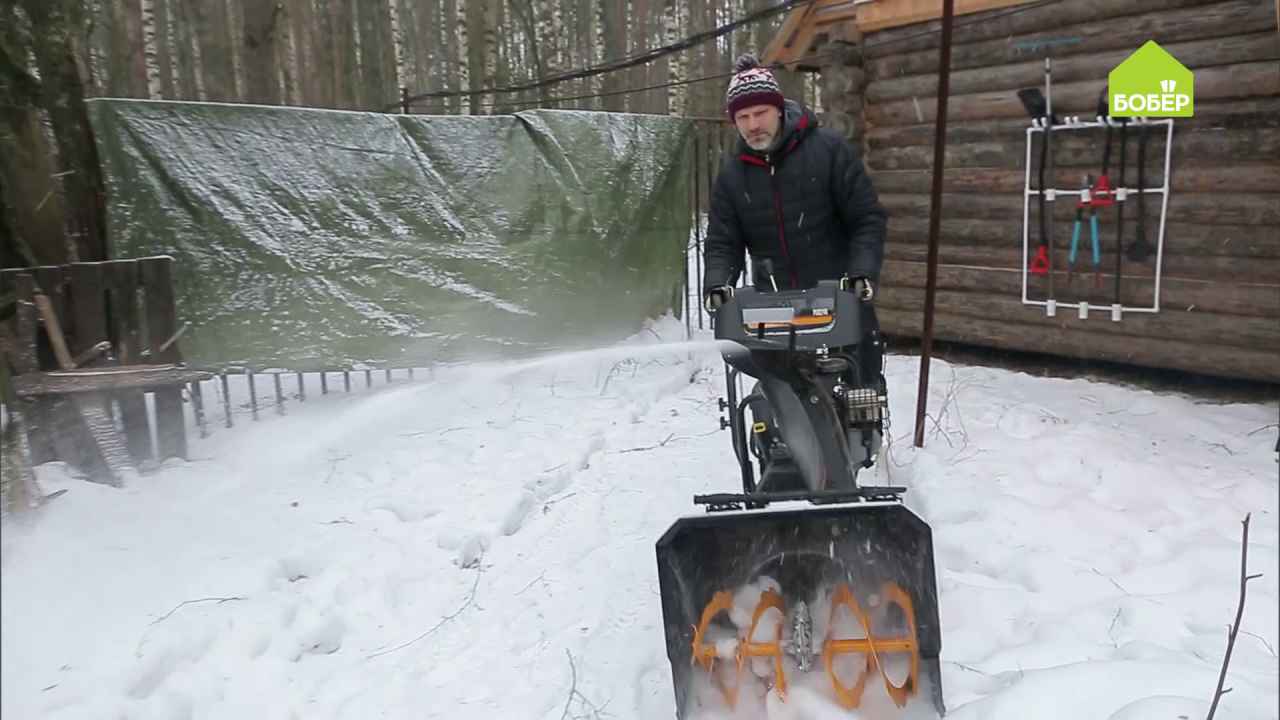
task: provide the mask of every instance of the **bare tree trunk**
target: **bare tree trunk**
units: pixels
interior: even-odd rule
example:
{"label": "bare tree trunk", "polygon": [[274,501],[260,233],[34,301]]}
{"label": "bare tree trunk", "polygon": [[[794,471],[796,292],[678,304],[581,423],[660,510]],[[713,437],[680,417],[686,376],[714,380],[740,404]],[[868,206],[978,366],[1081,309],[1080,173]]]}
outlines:
{"label": "bare tree trunk", "polygon": [[[534,19],[535,15],[533,0],[514,0],[513,10],[521,20],[532,77],[538,80],[543,79],[547,73],[546,65],[542,56],[544,43],[552,37],[551,19],[546,11],[549,5],[545,2],[539,5],[536,24]],[[549,105],[547,88],[538,88],[539,105],[544,107]]]}
{"label": "bare tree trunk", "polygon": [[207,37],[209,33],[208,17],[200,11],[191,12],[190,0],[178,0],[180,9],[180,34],[183,38],[183,46],[188,48],[190,65],[183,68],[184,74],[189,80],[183,83],[187,88],[194,91],[194,98],[200,101],[208,101],[205,79],[205,64],[202,38]]}
{"label": "bare tree trunk", "polygon": [[[649,0],[630,0],[624,17],[628,26],[624,31],[629,43],[628,55],[633,55],[650,48],[647,30],[648,8]],[[627,73],[628,87],[634,91],[628,95],[628,107],[631,112],[648,112],[648,93],[637,89],[647,86],[648,63],[631,67]]]}
{"label": "bare tree trunk", "polygon": [[[688,96],[688,86],[683,84],[688,76],[689,57],[693,50],[685,50],[670,56],[670,82],[674,84],[668,89],[668,98],[669,112],[678,115],[689,115],[687,102]],[[664,17],[666,44],[673,44],[688,28],[689,4],[681,0],[666,0]]]}
{"label": "bare tree trunk", "polygon": [[148,78],[148,67],[143,29],[143,23],[140,0],[125,0],[123,4],[123,22],[125,46],[124,50],[127,76],[128,97],[149,97]]}
{"label": "bare tree trunk", "polygon": [[[317,75],[317,65],[312,57],[309,28],[314,24],[310,0],[292,0],[288,10],[290,22],[290,51],[287,65],[290,75],[294,80],[295,94],[291,102],[299,105],[314,106],[319,105],[314,79]],[[307,69],[306,75],[301,72],[303,68]]]}
{"label": "bare tree trunk", "polygon": [[[576,41],[575,56],[569,65],[573,67],[586,67],[595,63],[599,46],[597,29],[599,21],[595,10],[596,4],[590,0],[579,0],[577,8],[577,32],[573,35]],[[576,82],[576,90],[572,84],[565,84],[552,89],[566,95],[583,95],[593,92],[595,79],[585,78]],[[572,106],[581,109],[589,109],[593,107],[591,100],[583,99],[574,102]]]}
{"label": "bare tree trunk", "polygon": [[395,65],[394,52],[390,36],[390,20],[386,13],[386,2],[371,2],[367,1],[359,3],[362,19],[363,75],[367,96],[364,110],[379,110],[388,105],[399,102],[399,90],[394,80]]}
{"label": "bare tree trunk", "polygon": [[[467,89],[474,90],[482,88],[485,80],[484,62],[486,54],[484,44],[484,20],[485,4],[484,0],[468,0],[465,4],[463,21],[460,25],[464,38],[463,43],[466,49],[466,80],[462,86]],[[476,115],[483,113],[483,94],[473,94],[468,97],[470,113]]]}
{"label": "bare tree trunk", "polygon": [[151,99],[160,99],[163,95],[163,88],[161,78],[158,39],[158,32],[155,7],[156,0],[140,0],[140,18],[146,79],[147,97]]}
{"label": "bare tree trunk", "polygon": [[105,74],[108,68],[107,60],[104,56],[103,47],[109,47],[110,42],[109,31],[110,25],[107,18],[108,11],[103,7],[103,0],[91,0],[88,9],[89,14],[85,32],[86,42],[86,61],[90,76],[85,80],[94,95],[104,95],[105,83]]}
{"label": "bare tree trunk", "polygon": [[[469,87],[470,81],[467,28],[465,10],[466,0],[460,0],[463,4],[459,6],[459,0],[446,0],[446,21],[454,28],[449,37],[451,44],[449,51],[450,77],[451,81],[450,90],[461,91]],[[461,114],[467,113],[469,102],[465,96],[456,96],[451,103],[454,112]]]}
{"label": "bare tree trunk", "polygon": [[[627,48],[626,25],[626,0],[604,0],[603,5],[601,33],[603,44],[603,59],[607,62],[618,60],[626,55]],[[626,88],[627,74],[620,72],[612,72],[604,75],[603,92],[611,94],[603,98],[603,106],[607,111],[621,112],[626,110],[627,96],[617,93]]]}
{"label": "bare tree trunk", "polygon": [[163,0],[163,22],[164,52],[161,61],[166,86],[165,95],[173,99],[185,99],[185,94],[182,74],[185,64],[182,59],[186,49],[180,39],[178,31],[178,16],[182,0]]}
{"label": "bare tree trunk", "polygon": [[243,9],[240,23],[232,26],[241,28],[243,43],[243,63],[237,67],[245,67],[240,98],[252,103],[270,104],[278,101],[279,84],[276,57],[276,49],[282,6],[271,0],[249,0]]}
{"label": "bare tree trunk", "polygon": [[312,56],[315,60],[315,68],[306,73],[315,80],[320,99],[320,104],[328,108],[342,108],[342,97],[339,90],[342,85],[342,66],[343,56],[340,52],[338,29],[334,24],[337,0],[311,0],[311,30],[309,34]]}
{"label": "bare tree trunk", "polygon": [[246,96],[246,80],[244,70],[242,51],[242,37],[244,30],[244,19],[239,0],[225,0],[225,9],[227,16],[228,42],[227,48],[232,71],[232,89],[234,101],[243,101]]}
{"label": "bare tree trunk", "polygon": [[406,87],[408,77],[401,22],[401,13],[398,0],[386,0],[394,59],[393,83],[398,94],[400,87]]}
{"label": "bare tree trunk", "polygon": [[47,0],[21,0],[32,25],[32,36],[41,40],[33,45],[45,106],[48,112],[58,152],[63,191],[67,201],[67,237],[75,249],[73,260],[100,261],[108,258],[103,207],[103,188],[97,154],[93,142],[84,101],[84,93],[72,28],[79,29],[82,18],[82,7],[79,2],[51,2]]}
{"label": "bare tree trunk", "polygon": [[[491,90],[499,86],[499,61],[498,25],[501,15],[501,0],[486,0],[484,10],[484,40],[485,88]],[[503,99],[492,93],[489,97],[490,106],[487,111],[491,113],[496,112],[496,105]]]}
{"label": "bare tree trunk", "polygon": [[365,34],[360,22],[359,0],[349,0],[347,20],[351,26],[352,56],[354,60],[353,72],[347,80],[351,89],[351,107],[358,109],[364,109],[368,86],[365,80],[365,67],[364,54]]}

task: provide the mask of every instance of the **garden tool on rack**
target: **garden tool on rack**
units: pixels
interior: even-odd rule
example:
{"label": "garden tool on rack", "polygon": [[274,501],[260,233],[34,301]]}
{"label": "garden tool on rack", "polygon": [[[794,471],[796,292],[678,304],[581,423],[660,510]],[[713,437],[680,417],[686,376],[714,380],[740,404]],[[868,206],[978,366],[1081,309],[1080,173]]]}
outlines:
{"label": "garden tool on rack", "polygon": [[1138,201],[1136,237],[1128,247],[1126,253],[1129,260],[1135,262],[1144,262],[1150,255],[1153,249],[1146,239],[1145,234],[1145,162],[1145,154],[1149,139],[1148,131],[1150,126],[1143,118],[1139,123],[1140,127],[1138,142],[1138,149],[1137,162],[1138,168],[1137,189]]}
{"label": "garden tool on rack", "polygon": [[1116,244],[1114,290],[1113,306],[1117,308],[1121,307],[1121,288],[1122,266],[1124,247],[1123,243],[1124,209],[1127,192],[1125,185],[1125,177],[1127,154],[1127,132],[1128,118],[1117,118],[1120,125],[1120,154],[1118,182],[1117,188],[1113,196],[1117,207]]}
{"label": "garden tool on rack", "polygon": [[1068,272],[1067,281],[1069,286],[1072,284],[1084,211],[1088,208],[1092,247],[1092,260],[1095,271],[1095,287],[1100,286],[1101,280],[1101,257],[1097,215],[1097,206],[1102,204],[1094,194],[1095,190],[1090,176],[1086,176],[1080,199],[1077,203],[1068,260]]}
{"label": "garden tool on rack", "polygon": [[1045,58],[1045,89],[1043,93],[1037,88],[1020,89],[1017,94],[1034,125],[1044,127],[1038,173],[1038,191],[1040,242],[1035,255],[1028,266],[1032,275],[1049,276],[1049,296],[1053,297],[1053,273],[1051,233],[1049,225],[1052,213],[1046,205],[1053,200],[1047,189],[1052,180],[1051,132],[1057,121],[1052,111],[1051,88],[1051,60]]}

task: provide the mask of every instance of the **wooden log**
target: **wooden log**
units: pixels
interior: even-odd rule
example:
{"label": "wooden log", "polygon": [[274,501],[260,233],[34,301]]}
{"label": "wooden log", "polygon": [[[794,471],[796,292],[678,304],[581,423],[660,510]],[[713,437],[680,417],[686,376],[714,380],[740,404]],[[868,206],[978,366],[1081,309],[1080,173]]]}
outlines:
{"label": "wooden log", "polygon": [[[1122,336],[1140,341],[1149,339],[1168,340],[1192,344],[1199,343],[1280,353],[1280,324],[1269,318],[1226,316],[1201,311],[1165,310],[1159,313],[1128,313],[1118,322],[1111,321],[1109,314],[1094,311],[1088,320],[1080,320],[1071,308],[1061,309],[1055,318],[1047,318],[1043,308],[1023,304],[1019,295],[972,291],[937,290],[935,303],[938,312],[981,318],[999,318],[1015,322],[1035,322],[1041,319],[1056,327],[1084,329],[1099,336]],[[877,307],[920,312],[924,309],[925,289],[883,285],[877,295]],[[1110,298],[1080,298],[1098,304],[1110,304]]]}
{"label": "wooden log", "polygon": [[[1196,71],[1203,67],[1280,60],[1280,43],[1276,43],[1275,30],[1177,43],[1162,46],[1189,69]],[[950,91],[954,96],[1003,90],[1012,93],[1021,88],[1044,88],[1044,65],[1041,59],[1028,59],[1022,62],[956,71],[950,75]],[[1071,56],[1053,60],[1052,71],[1055,94],[1059,83],[1093,82],[1100,88],[1106,85],[1109,72],[1134,53],[1135,47],[1124,46],[1111,51]],[[874,104],[915,97],[934,97],[937,92],[937,73],[880,79],[865,86],[864,96],[868,102]]]}
{"label": "wooden log", "polygon": [[[1152,12],[1167,12],[1182,8],[1210,5],[1220,0],[1129,0],[1119,3],[1108,0],[1078,0],[1070,3],[1053,3],[1035,7],[1021,7],[1017,12],[992,11],[957,20],[953,33],[955,46],[994,39],[1005,39],[1017,36],[1031,36],[1031,40],[1018,47],[1029,55],[1053,46],[1055,54],[1070,52],[1076,42],[1062,42],[1062,30],[1071,26],[1095,21],[1130,22]],[[870,59],[937,48],[941,20],[925,22],[866,33],[864,37],[864,55]],[[1047,36],[1036,33],[1056,33]]]}
{"label": "wooden log", "polygon": [[[141,311],[138,295],[139,280],[137,262],[133,260],[112,261],[110,268],[111,280],[110,308],[115,325],[114,332],[117,359],[121,365],[128,365],[142,360],[142,342]],[[141,464],[152,455],[149,421],[144,393],[138,390],[113,393],[120,408],[127,447],[135,463]]]}
{"label": "wooden log", "polygon": [[[177,333],[176,304],[172,278],[173,258],[164,257],[139,260],[140,280],[145,290],[145,309],[148,333],[147,344],[150,351],[150,363],[177,363],[182,360],[177,343],[165,344]],[[188,453],[181,387],[168,387],[155,390],[156,416],[157,460],[162,462],[171,456],[187,459]]]}
{"label": "wooden log", "polygon": [[[1183,256],[1168,252],[1167,246],[1162,262],[1162,278],[1184,278],[1222,283],[1243,282],[1280,285],[1280,258],[1246,258],[1222,256]],[[999,247],[968,246],[949,244],[939,249],[941,261],[958,265],[1020,269],[1023,261],[1020,233],[1016,238],[1005,237],[1006,245]],[[886,257],[919,261],[926,256],[927,244],[920,243],[918,236],[907,242],[897,236],[886,246]],[[1108,272],[1115,267],[1115,232],[1100,228],[1101,265]],[[1154,277],[1155,257],[1152,251],[1151,258],[1138,264],[1126,259],[1122,262],[1122,271],[1126,280],[1136,277]],[[1091,274],[1091,245],[1086,231],[1082,232],[1076,269],[1077,274]],[[1054,235],[1055,264],[1063,265],[1067,262],[1070,239],[1070,227]],[[1030,253],[1035,254],[1039,236],[1033,233],[1030,240]],[[1128,235],[1123,240],[1126,248],[1135,236]],[[1148,235],[1148,241],[1154,248],[1154,238]]]}
{"label": "wooden log", "polygon": [[[1264,162],[1280,153],[1280,128],[1218,129],[1200,129],[1181,132],[1175,128],[1170,163],[1173,168],[1194,168]],[[1026,160],[1026,132],[997,140],[947,144],[944,159],[948,173],[954,169],[978,167],[1015,169],[1023,170]],[[1105,127],[1058,132],[1051,139],[1052,164],[1061,168],[1091,168],[1095,174],[1100,170],[1105,143]],[[933,150],[931,146],[902,144],[872,150],[865,158],[868,169],[873,172],[888,170],[932,170]],[[1148,173],[1163,171],[1165,139],[1162,127],[1150,127],[1145,162]],[[1139,129],[1130,129],[1125,155],[1127,168],[1132,170],[1136,179]],[[1118,129],[1113,129],[1112,164],[1117,173],[1120,158]],[[1037,137],[1032,144],[1032,172],[1038,174],[1040,142]]]}
{"label": "wooden log", "polygon": [[[1198,70],[1195,79],[1195,100],[1231,99],[1280,95],[1280,76],[1273,61],[1265,61],[1211,67]],[[956,95],[948,99],[948,121],[957,121],[998,118],[1024,118],[1027,112],[1014,92],[1004,90]],[[874,125],[904,125],[936,122],[936,97],[919,97],[867,105],[867,120]],[[1053,100],[1055,113],[1093,118],[1096,113],[1097,100],[1102,86],[1099,80],[1054,83]]]}
{"label": "wooden log", "polygon": [[[1166,264],[1173,257],[1191,256],[1191,262],[1198,262],[1206,256],[1226,256],[1249,260],[1262,259],[1269,260],[1280,259],[1280,235],[1273,227],[1254,225],[1204,225],[1192,223],[1181,223],[1166,228],[1164,243]],[[1021,221],[1012,227],[1007,220],[992,220],[943,218],[941,222],[941,247],[985,251],[992,248],[1021,248]],[[919,217],[893,217],[889,224],[886,248],[890,250],[897,245],[921,244],[927,241],[928,218]],[[1136,237],[1137,225],[1134,212],[1128,212],[1125,223],[1123,235],[1127,240]],[[1033,200],[1030,227],[1030,238],[1033,245],[1039,241],[1038,216]],[[1055,246],[1065,247],[1069,239],[1061,226],[1056,226]],[[1148,225],[1145,229],[1148,241],[1154,243],[1158,226]],[[1114,216],[1109,223],[1110,232],[1114,233]],[[1100,224],[1100,230],[1109,226]]]}
{"label": "wooden log", "polygon": [[189,369],[171,365],[134,365],[115,368],[99,368],[80,370],[37,372],[13,376],[13,382],[16,394],[20,397],[31,397],[41,395],[67,395],[132,389],[145,390],[158,390],[211,379],[213,374],[206,371]]}
{"label": "wooden log", "polygon": [[[1208,224],[1280,226],[1280,206],[1274,194],[1240,193],[1233,195],[1182,195],[1175,200],[1171,197],[1168,207],[1168,224],[1185,222]],[[943,210],[949,217],[1012,221],[1019,229],[1023,211],[1023,194],[944,194],[942,198]],[[892,217],[928,217],[930,197],[926,194],[902,194],[880,193],[880,201]],[[1067,202],[1054,202],[1054,222],[1073,220],[1075,215],[1075,198],[1068,198]],[[1160,206],[1156,203],[1148,203],[1146,218],[1150,221],[1160,221]],[[1113,206],[1109,212],[1103,211],[1103,218],[1114,216],[1115,210]],[[1126,210],[1126,215],[1137,211],[1136,204]]]}
{"label": "wooden log", "polygon": [[[1138,16],[1130,16],[1121,21],[1102,19],[1079,23],[1065,23],[1037,32],[1018,35],[1008,34],[977,42],[963,42],[952,47],[952,71],[1011,64],[1044,57],[1046,53],[1035,44],[1071,39],[1071,42],[1059,42],[1052,47],[1052,58],[1091,54],[1128,48],[1132,52],[1151,39],[1165,47],[1182,42],[1236,36],[1257,32],[1275,31],[1275,20],[1270,8],[1257,0],[1229,0],[1231,1],[1164,11],[1158,10]],[[938,73],[937,35],[925,49],[872,57],[864,64],[872,81],[896,77]],[[872,35],[866,38],[868,56],[875,55],[880,39]],[[1057,87],[1055,82],[1054,95],[1057,108]],[[1062,6],[1086,3],[1057,3]],[[1200,90],[1197,76],[1197,99]]]}
{"label": "wooden log", "polygon": [[[1195,116],[1188,118],[1180,118],[1175,121],[1175,148],[1183,139],[1222,130],[1239,130],[1259,128],[1280,128],[1280,96],[1238,100],[1228,100],[1197,103]],[[1012,142],[1023,146],[1029,121],[1025,118],[989,119],[948,123],[947,145],[981,142]],[[905,146],[932,145],[934,138],[934,126],[929,124],[879,126],[872,128],[868,135],[870,147],[875,150]],[[1163,126],[1151,126],[1152,140]],[[1091,130],[1073,130],[1069,133],[1095,132]],[[1066,133],[1058,133],[1057,140],[1068,137]]]}
{"label": "wooden log", "polygon": [[[1204,375],[1280,383],[1280,364],[1275,363],[1275,352],[1201,343],[1190,343],[1148,338],[1140,340],[1125,336],[1109,336],[1090,331],[1087,327],[1064,327],[1044,319],[1025,322],[1012,322],[1005,318],[980,318],[940,311],[935,315],[934,332],[937,339],[989,347],[1045,353],[1085,360],[1120,362],[1136,366],[1180,370]],[[877,311],[882,328],[890,336],[918,337],[922,323],[920,311],[885,308]],[[1111,321],[1097,318],[1082,322],[1090,324]],[[1056,318],[1060,324],[1071,318]]]}
{"label": "wooden log", "polygon": [[[1261,317],[1274,317],[1280,314],[1280,289],[1275,285],[1225,284],[1188,279],[1165,278],[1161,287],[1161,306],[1177,310],[1196,308],[1216,314]],[[980,290],[1021,298],[1022,270],[1014,268],[944,265],[938,268],[938,288],[957,290]],[[924,262],[889,259],[885,261],[881,284],[925,288],[926,268]],[[1122,280],[1121,293],[1122,301],[1128,304],[1149,304],[1152,293],[1137,282]],[[1055,288],[1066,286],[1061,264],[1056,264]]]}
{"label": "wooden log", "polygon": [[[1192,170],[1173,173],[1170,190],[1179,198],[1184,193],[1239,193],[1280,194],[1280,162],[1245,162],[1229,166],[1197,167]],[[1025,183],[1024,171],[1020,169],[969,167],[965,168],[948,168],[944,176],[943,191],[950,193],[1021,193]],[[925,169],[875,171],[871,173],[872,182],[877,191],[885,193],[926,193],[930,191],[933,171]],[[1058,167],[1052,178],[1047,178],[1050,187],[1063,188],[1080,184],[1079,169]],[[1144,182],[1149,188],[1163,184],[1163,167],[1154,168],[1149,165]],[[1126,173],[1126,187],[1136,187],[1137,177],[1136,168],[1129,167]],[[1038,184],[1037,165],[1033,165],[1031,180],[1033,190]],[[1275,200],[1280,204],[1280,195]]]}

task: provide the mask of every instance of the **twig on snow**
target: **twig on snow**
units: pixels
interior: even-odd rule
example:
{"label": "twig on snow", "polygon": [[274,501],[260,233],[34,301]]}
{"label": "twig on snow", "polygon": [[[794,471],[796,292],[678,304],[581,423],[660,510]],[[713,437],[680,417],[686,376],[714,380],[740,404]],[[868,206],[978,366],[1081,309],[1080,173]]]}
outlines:
{"label": "twig on snow", "polygon": [[444,617],[431,628],[412,639],[394,647],[378,651],[367,656],[367,660],[403,649],[429,636],[451,621],[459,616],[467,609],[473,605],[482,569],[480,564],[477,560],[476,576],[468,595],[464,602],[456,611]]}
{"label": "twig on snow", "polygon": [[557,503],[575,495],[576,495],[576,491],[565,494],[557,498],[550,499],[543,503],[542,512],[545,514],[550,511],[550,507]]}
{"label": "twig on snow", "polygon": [[1220,442],[1214,443],[1208,443],[1209,448],[1220,448],[1224,451],[1229,455],[1234,457],[1235,453],[1225,444]]}
{"label": "twig on snow", "polygon": [[1108,636],[1112,641],[1113,647],[1118,648],[1119,646],[1113,634],[1114,628],[1121,616],[1122,608],[1117,608],[1116,612],[1108,629]]}
{"label": "twig on snow", "polygon": [[150,624],[155,625],[171,616],[183,607],[187,605],[209,602],[215,602],[219,604],[232,601],[240,601],[248,599],[240,596],[234,596],[230,597],[210,597],[183,601],[159,618]]}
{"label": "twig on snow", "polygon": [[708,436],[720,432],[718,429],[690,436],[677,436],[673,433],[668,435],[664,440],[655,445],[643,446],[636,447],[615,451],[618,454],[647,451],[663,447],[672,442]]}
{"label": "twig on snow", "polygon": [[[562,715],[560,720],[582,720],[586,718],[593,718],[598,720],[602,715],[604,708],[598,707],[583,695],[577,688],[576,667],[571,653],[566,647],[566,655],[569,661],[571,676],[571,686]],[[575,697],[579,700],[582,706],[589,710],[591,714],[569,715],[569,711]]]}
{"label": "twig on snow", "polygon": [[651,450],[664,446],[675,438],[674,433],[671,433],[662,441],[655,445],[635,447],[617,451],[618,454]]}
{"label": "twig on snow", "polygon": [[989,673],[959,662],[951,661],[952,664],[962,669],[988,677],[995,677]]}
{"label": "twig on snow", "polygon": [[1091,568],[1092,571],[1099,576],[1104,578],[1111,582],[1116,588],[1126,595],[1130,595],[1130,593],[1114,579],[1107,575],[1101,572],[1096,568]]}
{"label": "twig on snow", "polygon": [[534,585],[533,584],[541,580],[545,581],[545,571],[544,571],[530,581],[519,591],[514,596],[520,596],[530,588]]}
{"label": "twig on snow", "polygon": [[1262,426],[1248,433],[1248,436],[1252,436],[1258,433],[1272,428],[1276,428],[1280,427],[1280,423],[1274,423]]}
{"label": "twig on snow", "polygon": [[1261,642],[1266,648],[1273,658],[1277,656],[1276,651],[1266,639],[1254,633],[1247,631],[1241,631],[1242,633],[1253,637]]}
{"label": "twig on snow", "polygon": [[1244,608],[1248,581],[1262,577],[1261,573],[1249,575],[1247,571],[1247,554],[1249,525],[1251,517],[1249,512],[1242,522],[1242,543],[1239,599],[1234,622],[1229,628],[1227,646],[1221,667],[1220,673],[1214,697],[1206,719],[1211,720],[1214,716],[1221,697],[1230,692],[1231,688],[1223,688],[1232,652],[1240,625]]}

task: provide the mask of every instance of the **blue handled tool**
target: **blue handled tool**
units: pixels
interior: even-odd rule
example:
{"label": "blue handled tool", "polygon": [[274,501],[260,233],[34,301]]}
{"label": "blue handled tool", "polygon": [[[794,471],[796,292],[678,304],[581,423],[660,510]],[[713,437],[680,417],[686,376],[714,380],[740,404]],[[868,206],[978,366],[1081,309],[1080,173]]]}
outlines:
{"label": "blue handled tool", "polygon": [[1080,199],[1077,203],[1068,260],[1068,285],[1072,283],[1078,250],[1079,239],[1084,211],[1087,207],[1090,213],[1090,228],[1092,247],[1092,261],[1095,271],[1095,286],[1100,286],[1101,280],[1101,254],[1096,205],[1092,195],[1092,178],[1087,175]]}

